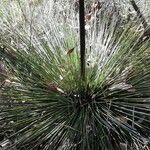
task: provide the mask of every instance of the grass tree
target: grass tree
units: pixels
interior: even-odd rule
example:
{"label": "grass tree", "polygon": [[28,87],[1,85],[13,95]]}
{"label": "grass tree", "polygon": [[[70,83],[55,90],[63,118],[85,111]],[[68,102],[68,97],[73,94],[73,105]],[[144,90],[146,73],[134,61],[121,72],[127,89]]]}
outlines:
{"label": "grass tree", "polygon": [[123,18],[118,13],[115,7],[111,12],[107,5],[98,5],[101,3],[94,3],[91,8],[90,14],[83,14],[84,1],[80,0],[74,3],[68,0],[59,2],[51,0],[40,1],[40,4],[30,3],[26,1],[8,1],[0,2],[0,26],[0,54],[1,58],[0,62],[1,88],[0,114],[1,134],[7,135],[7,141],[11,142],[11,146],[15,146],[16,149],[23,150],[33,149],[38,150],[73,150],[123,150],[123,148],[129,149],[144,150],[149,148],[150,126],[150,39],[144,36],[145,31],[138,17],[125,23]]}

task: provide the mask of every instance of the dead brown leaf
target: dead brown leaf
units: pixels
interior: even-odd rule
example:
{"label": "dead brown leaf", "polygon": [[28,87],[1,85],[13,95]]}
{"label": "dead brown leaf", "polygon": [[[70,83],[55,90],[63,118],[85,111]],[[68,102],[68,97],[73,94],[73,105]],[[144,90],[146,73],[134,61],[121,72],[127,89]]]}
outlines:
{"label": "dead brown leaf", "polygon": [[74,50],[74,48],[67,50],[67,55],[70,55]]}

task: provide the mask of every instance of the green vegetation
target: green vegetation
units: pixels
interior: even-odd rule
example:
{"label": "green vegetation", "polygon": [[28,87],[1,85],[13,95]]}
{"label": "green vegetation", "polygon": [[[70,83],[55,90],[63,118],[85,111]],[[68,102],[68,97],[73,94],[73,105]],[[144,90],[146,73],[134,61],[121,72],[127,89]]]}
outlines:
{"label": "green vegetation", "polygon": [[[47,1],[40,1],[39,5],[32,5],[25,1],[13,1],[10,3],[4,2],[0,2],[0,15],[0,79],[1,88],[0,99],[0,131],[1,135],[7,136],[7,140],[11,143],[11,147],[21,150],[123,150],[127,145],[127,149],[145,150],[149,150],[150,130],[150,42],[149,35],[144,36],[145,31],[139,18],[132,16],[128,21],[120,12],[118,6],[113,6],[110,10],[108,5],[104,3],[98,7],[91,8],[91,18],[86,20],[86,33],[85,38],[86,42],[85,71],[85,80],[82,80],[80,73],[81,68],[80,59],[79,25],[78,18],[78,6],[68,1],[56,2],[52,0]],[[89,2],[85,7],[88,9]]]}

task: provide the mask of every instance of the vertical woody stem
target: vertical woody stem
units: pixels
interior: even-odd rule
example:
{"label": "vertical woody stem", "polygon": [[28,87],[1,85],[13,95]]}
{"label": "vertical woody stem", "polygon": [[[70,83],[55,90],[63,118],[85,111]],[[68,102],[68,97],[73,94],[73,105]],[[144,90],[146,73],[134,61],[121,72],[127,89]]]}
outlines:
{"label": "vertical woody stem", "polygon": [[81,69],[81,73],[80,71],[81,75],[81,79],[84,80],[85,80],[85,19],[84,15],[85,17],[84,8],[84,0],[79,0],[79,16],[80,30],[80,57]]}

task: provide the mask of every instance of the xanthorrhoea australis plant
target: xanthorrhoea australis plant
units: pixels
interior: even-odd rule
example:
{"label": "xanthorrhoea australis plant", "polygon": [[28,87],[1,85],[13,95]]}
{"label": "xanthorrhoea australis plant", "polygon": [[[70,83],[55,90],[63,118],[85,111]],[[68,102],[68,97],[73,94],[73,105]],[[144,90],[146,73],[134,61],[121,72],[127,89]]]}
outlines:
{"label": "xanthorrhoea australis plant", "polygon": [[[74,12],[73,3],[61,3],[56,2],[54,6],[49,9],[51,3],[44,3],[39,6],[30,5],[24,0],[24,4],[12,2],[11,4],[2,3],[1,28],[0,43],[4,47],[0,49],[0,53],[6,66],[7,78],[6,83],[9,81],[9,85],[5,83],[1,88],[4,101],[1,102],[0,123],[6,125],[0,130],[5,132],[11,130],[12,134],[8,137],[18,149],[64,149],[99,150],[120,149],[122,145],[128,145],[129,150],[131,146],[137,149],[142,149],[146,148],[150,130],[149,128],[150,84],[150,49],[149,40],[143,42],[141,38],[143,31],[140,31],[138,23],[129,22],[126,26],[117,20],[117,13],[106,11],[103,8],[92,13],[93,19],[86,23],[86,48],[85,81],[80,80],[80,65],[78,12]],[[10,14],[9,12],[15,12]]]}

